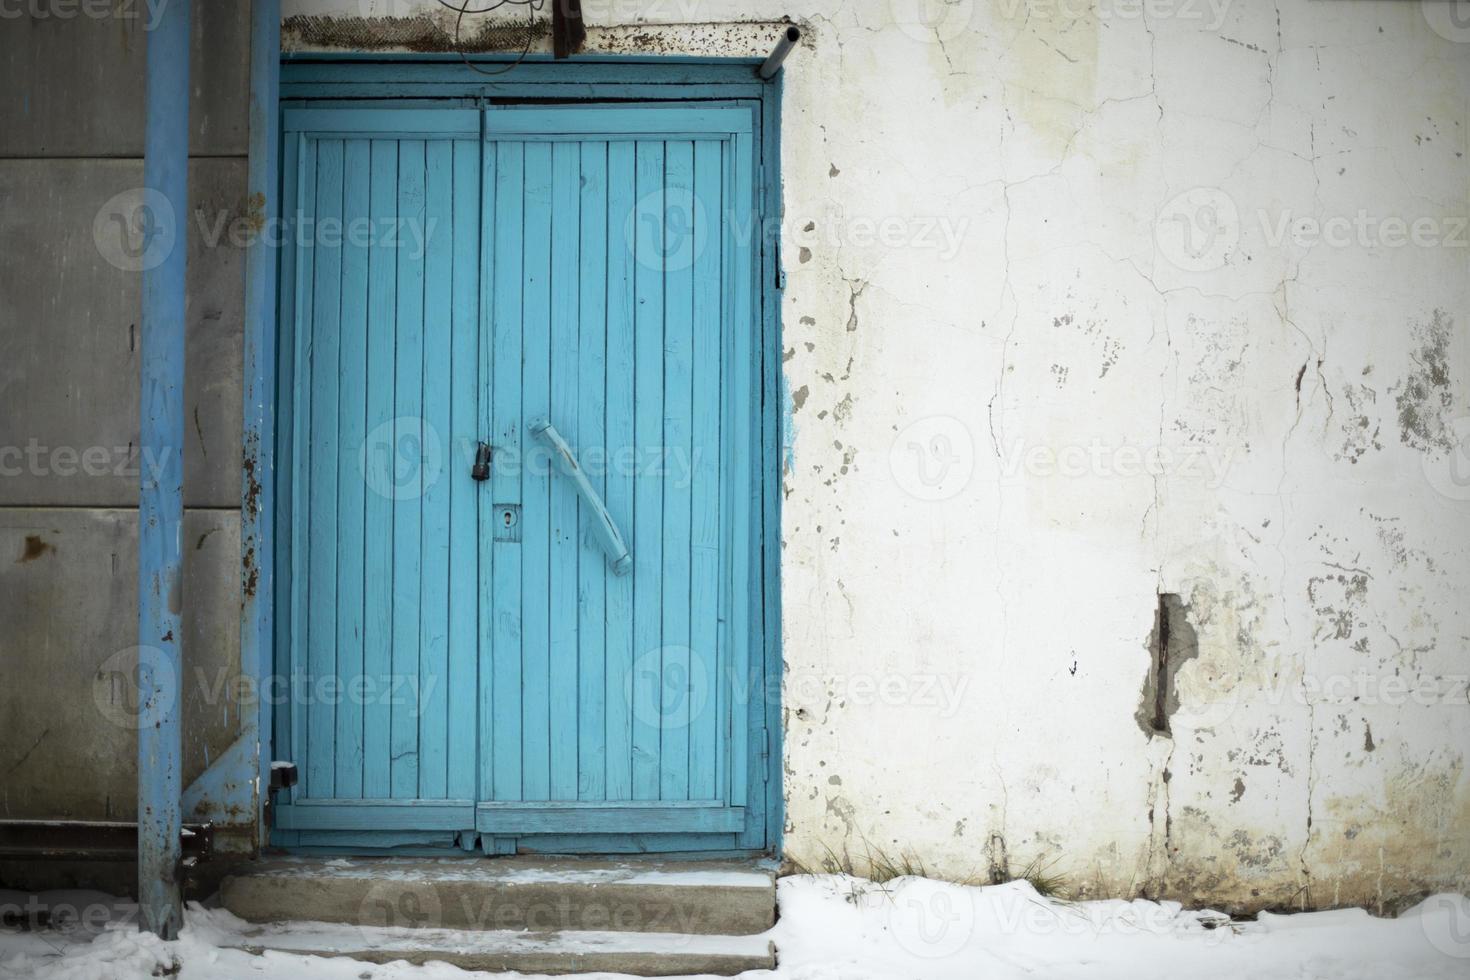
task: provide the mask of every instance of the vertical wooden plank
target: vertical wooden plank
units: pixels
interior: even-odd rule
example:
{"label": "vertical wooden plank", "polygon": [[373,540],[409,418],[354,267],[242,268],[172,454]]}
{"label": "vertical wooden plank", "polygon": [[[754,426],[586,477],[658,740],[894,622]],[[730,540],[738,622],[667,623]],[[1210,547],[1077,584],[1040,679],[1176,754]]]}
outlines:
{"label": "vertical wooden plank", "polygon": [[[749,539],[752,619],[749,674],[753,691],[759,692],[748,701],[747,724],[751,733],[749,754],[746,831],[737,839],[745,847],[766,847],[766,821],[770,815],[768,777],[770,756],[779,753],[779,716],[763,692],[767,667],[764,622],[770,608],[766,598],[764,513],[765,481],[770,472],[760,453],[765,427],[759,411],[752,412],[751,444],[756,457],[748,473],[751,516]],[[767,271],[764,251],[758,238],[746,256],[745,298],[749,305],[751,378],[749,382],[751,405],[761,408],[766,389],[764,364],[767,357],[764,311],[765,290],[762,283]],[[757,112],[754,133],[732,140],[734,152],[745,154],[752,172],[763,158],[764,125]],[[769,200],[766,189],[757,183],[753,174],[745,191],[756,222],[760,221]]]}
{"label": "vertical wooden plank", "polygon": [[[746,833],[739,839],[742,845],[779,851],[784,818],[784,802],[781,773],[782,740],[777,681],[781,677],[780,580],[781,439],[781,398],[780,291],[775,285],[779,271],[774,248],[762,238],[755,293],[762,325],[759,388],[761,395],[763,437],[760,470],[762,508],[757,532],[761,543],[760,602],[762,617],[760,677],[763,694],[760,700],[768,734],[766,764],[752,774],[752,800],[764,804],[747,807]],[[759,135],[755,145],[759,173],[771,175],[755,187],[758,215],[773,216],[780,213],[778,179],[780,130],[780,100],[769,88],[759,110]]]}
{"label": "vertical wooden plank", "polygon": [[419,722],[419,797],[438,800],[446,796],[448,768],[448,697],[449,488],[454,464],[451,426],[450,339],[453,257],[453,142],[435,139],[426,143],[424,231],[423,348],[423,432],[424,476],[421,535],[420,659],[421,711]]}
{"label": "vertical wooden plank", "polygon": [[[409,249],[398,249],[396,293],[395,411],[391,461],[394,470],[393,537],[393,689],[390,740],[392,797],[415,798],[419,791],[420,637],[421,557],[421,511],[424,477],[423,373],[424,363],[424,257]],[[404,140],[399,143],[398,213],[401,219],[422,231],[425,226],[425,143],[420,140]]]}
{"label": "vertical wooden plank", "polygon": [[[726,477],[732,488],[731,541],[731,649],[732,699],[731,794],[734,805],[746,805],[750,787],[750,762],[762,733],[751,721],[752,707],[759,709],[763,693],[757,689],[751,654],[752,631],[759,612],[754,606],[752,588],[755,509],[758,505],[758,485],[753,476],[759,466],[752,422],[758,402],[754,384],[755,331],[752,298],[755,287],[751,237],[732,247],[731,307],[728,417],[732,431],[731,454],[724,463],[732,469]],[[731,213],[734,229],[751,227],[753,212],[753,155],[750,135],[738,136],[729,143],[733,157]]]}
{"label": "vertical wooden plank", "polygon": [[[364,706],[364,758],[363,797],[378,800],[391,797],[390,706],[392,687],[393,443],[395,322],[398,248],[378,244],[370,250],[368,267],[366,423],[367,441],[363,458],[363,470],[368,489],[365,508],[364,670],[373,692]],[[374,139],[370,155],[370,212],[375,235],[398,227],[397,193],[398,151],[397,140]]]}
{"label": "vertical wooden plank", "polygon": [[[450,369],[450,444],[445,475],[450,495],[449,536],[450,561],[448,599],[448,798],[475,799],[478,745],[476,721],[479,643],[477,585],[480,544],[475,520],[481,485],[468,477],[481,429],[479,424],[478,341],[480,198],[480,141],[458,140],[453,143],[452,221],[452,319]],[[438,234],[447,234],[451,229],[439,228]]]}
{"label": "vertical wooden plank", "polygon": [[[733,296],[739,330],[736,344],[744,343],[745,351],[740,356],[747,369],[743,379],[738,369],[731,373],[745,392],[749,429],[745,437],[752,459],[741,475],[746,501],[746,527],[737,527],[736,546],[747,559],[748,604],[750,628],[745,632],[748,645],[747,690],[753,693],[743,704],[747,751],[743,761],[746,791],[739,796],[749,811],[745,832],[738,838],[741,846],[765,846],[764,820],[766,812],[765,760],[771,750],[769,706],[762,690],[765,673],[762,621],[762,475],[760,456],[762,428],[760,424],[762,339],[761,288],[760,283],[762,255],[756,241],[736,250],[737,289]],[[756,185],[753,173],[759,156],[758,132],[738,135],[730,144],[736,159],[734,182],[738,212],[741,207],[757,222],[761,213],[762,189]]]}
{"label": "vertical wooden plank", "polygon": [[[523,476],[522,609],[523,789],[527,800],[550,799],[550,579],[550,496],[552,471],[549,456],[540,442],[528,447]],[[551,144],[535,141],[525,145],[524,208],[524,257],[522,414],[526,420],[550,416],[551,225],[552,221],[551,170]]]}
{"label": "vertical wooden plank", "polygon": [[359,458],[366,435],[367,334],[369,181],[369,147],[367,139],[346,140],[343,158],[343,220],[339,348],[338,475],[336,557],[337,593],[337,669],[342,685],[337,701],[335,735],[335,798],[348,799],[362,797],[364,745],[362,679],[364,671],[364,552],[365,482]]}
{"label": "vertical wooden plank", "polygon": [[[635,145],[632,141],[618,141],[608,144],[607,204],[608,228],[606,299],[606,427],[605,446],[609,465],[604,499],[613,520],[633,544],[634,473],[628,460],[634,445],[634,281],[635,257],[633,227],[636,200]],[[633,691],[633,574],[606,578],[606,666],[606,799],[628,800],[633,798],[632,761]]]}
{"label": "vertical wooden plank", "polygon": [[690,563],[691,489],[688,470],[692,456],[693,399],[692,362],[693,269],[696,247],[693,199],[694,163],[692,141],[680,140],[666,143],[664,226],[665,290],[664,363],[664,430],[662,444],[649,461],[663,481],[663,513],[662,536],[663,572],[661,602],[663,659],[660,764],[660,799],[688,799],[690,725],[694,723],[696,673],[706,667],[690,659]]}
{"label": "vertical wooden plank", "polygon": [[[310,671],[305,657],[309,648],[309,612],[310,472],[307,463],[310,448],[313,279],[315,262],[310,236],[303,234],[308,220],[314,223],[316,207],[316,141],[302,137],[297,142],[296,178],[300,205],[291,225],[294,290],[292,298],[293,364],[291,475],[291,642],[288,647],[290,691],[298,690]],[[306,699],[292,695],[288,710],[275,713],[290,739],[277,745],[290,745],[293,760],[298,764],[298,785],[291,790],[291,799],[308,797],[310,768],[307,762]]]}
{"label": "vertical wooden plank", "polygon": [[717,692],[717,763],[716,784],[722,797],[733,800],[737,795],[732,788],[742,780],[731,773],[733,746],[736,740],[731,702],[740,684],[732,666],[732,635],[735,630],[732,608],[731,558],[733,499],[734,495],[730,464],[734,434],[730,414],[733,401],[730,375],[731,353],[735,344],[731,335],[733,307],[731,293],[734,288],[734,240],[741,233],[733,225],[733,156],[728,142],[721,147],[721,222],[722,262],[720,271],[721,295],[720,321],[721,325],[720,449],[717,461],[719,496],[720,577],[717,596],[721,627],[716,638],[719,669]]}
{"label": "vertical wooden plank", "polygon": [[[578,497],[574,485],[553,469],[550,475],[548,625],[549,799],[574,801],[577,797],[578,747],[578,567],[583,548],[578,531]],[[550,419],[564,435],[574,440],[578,432],[578,337],[580,206],[580,152],[577,142],[561,141],[552,144],[551,177],[551,250],[547,278],[550,289]],[[572,450],[580,456],[582,447],[573,441]],[[588,557],[597,558],[595,547]]]}
{"label": "vertical wooden plank", "polygon": [[[588,477],[597,493],[606,501],[608,464],[605,399],[607,264],[607,143],[589,140],[580,145],[580,243],[579,258],[578,379],[579,393],[577,442]],[[606,733],[605,588],[608,577],[607,564],[595,550],[587,550],[580,561],[578,585],[578,678],[579,692],[578,799],[605,800],[607,781]],[[583,514],[580,527],[585,528],[592,516]]]}
{"label": "vertical wooden plank", "polygon": [[633,235],[635,251],[635,378],[634,461],[637,470],[634,483],[633,557],[634,561],[633,794],[635,799],[657,799],[660,791],[659,753],[661,736],[662,630],[661,606],[663,481],[645,457],[663,443],[664,247],[664,189],[665,151],[663,142],[639,140],[636,151],[636,194]]}
{"label": "vertical wooden plank", "polygon": [[493,513],[482,534],[507,537],[494,545],[492,594],[493,680],[493,710],[487,719],[493,728],[493,799],[511,801],[523,800],[522,777],[522,548],[518,534],[524,522],[508,529],[502,508],[518,508],[522,502],[523,439],[525,427],[522,420],[524,173],[525,144],[501,141],[496,148],[494,210],[485,214],[482,234],[494,242],[493,319],[493,443],[498,460],[492,462]]}
{"label": "vertical wooden plank", "polygon": [[694,677],[705,686],[692,694],[703,709],[689,720],[689,798],[709,800],[724,797],[720,787],[719,719],[718,606],[720,544],[719,521],[719,482],[722,255],[722,203],[721,142],[701,139],[694,146],[694,214],[696,251],[693,258],[692,311],[692,451],[689,474],[691,489],[690,573],[690,653],[692,669],[706,672]]}
{"label": "vertical wooden plank", "polygon": [[[336,672],[336,566],[338,458],[338,402],[341,266],[341,243],[329,243],[320,236],[314,248],[315,267],[313,293],[312,332],[310,494],[311,527],[309,564],[310,588],[308,665],[311,685],[307,710],[308,766],[312,796],[320,798],[334,795],[335,710],[328,692]],[[317,196],[318,234],[335,223],[340,228],[343,203],[343,145],[341,140],[320,140],[318,147]]]}
{"label": "vertical wooden plank", "polygon": [[494,578],[496,563],[496,492],[504,481],[496,474],[500,462],[493,455],[504,451],[498,440],[493,402],[499,391],[499,382],[495,375],[496,252],[498,144],[487,137],[481,139],[480,219],[475,231],[479,242],[478,348],[478,409],[480,437],[492,446],[491,481],[479,485],[476,492],[476,539],[478,543],[478,708],[476,722],[478,759],[476,800],[495,799],[495,768],[497,747],[495,637],[498,598]]}

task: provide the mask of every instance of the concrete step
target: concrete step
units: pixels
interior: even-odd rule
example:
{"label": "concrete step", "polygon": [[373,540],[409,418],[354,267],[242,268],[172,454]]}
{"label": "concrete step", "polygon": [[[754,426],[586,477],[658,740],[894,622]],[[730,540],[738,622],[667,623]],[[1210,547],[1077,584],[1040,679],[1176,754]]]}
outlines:
{"label": "concrete step", "polygon": [[729,976],[747,971],[775,969],[775,948],[763,936],[723,936],[603,931],[575,931],[544,933],[401,928],[353,927],[336,924],[295,922],[247,928],[231,945],[255,954],[271,951],[330,957],[346,957],[379,964],[403,960],[417,965],[439,960],[466,970],[536,974],[618,973],[652,977],[706,975]]}
{"label": "concrete step", "polygon": [[547,933],[665,933],[687,935],[748,936],[771,928],[775,915],[774,868],[753,862],[620,861],[519,856],[500,858],[282,858],[263,861],[224,881],[219,892],[223,906],[235,915],[254,924],[298,920],[366,926]]}

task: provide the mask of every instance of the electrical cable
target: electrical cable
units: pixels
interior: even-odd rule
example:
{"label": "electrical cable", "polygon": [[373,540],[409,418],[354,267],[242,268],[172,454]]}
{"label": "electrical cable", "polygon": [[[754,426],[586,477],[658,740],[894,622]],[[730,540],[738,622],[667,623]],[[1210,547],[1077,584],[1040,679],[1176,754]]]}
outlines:
{"label": "electrical cable", "polygon": [[[463,4],[457,7],[446,0],[438,0],[440,5],[456,13],[454,36],[454,46],[465,66],[482,75],[493,76],[505,74],[522,63],[528,55],[532,42],[534,29],[536,24],[535,14],[544,8],[545,0],[497,0],[485,7],[470,9],[470,0],[464,0]],[[525,45],[515,60],[496,70],[487,70],[479,67],[469,60],[461,44],[461,27],[464,16],[468,13],[477,15],[489,13],[504,6],[526,6],[530,12],[527,24]]]}

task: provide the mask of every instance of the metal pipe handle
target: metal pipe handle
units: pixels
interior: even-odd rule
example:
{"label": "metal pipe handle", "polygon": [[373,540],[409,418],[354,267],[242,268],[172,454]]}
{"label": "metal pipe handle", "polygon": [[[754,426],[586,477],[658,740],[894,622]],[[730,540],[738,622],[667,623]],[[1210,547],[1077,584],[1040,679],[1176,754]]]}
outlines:
{"label": "metal pipe handle", "polygon": [[596,519],[596,528],[614,574],[623,575],[631,569],[631,555],[602,499],[591,485],[568,444],[548,419],[539,418],[532,421],[528,427],[531,434],[546,443],[558,458],[561,470],[572,480],[582,499],[586,503]]}

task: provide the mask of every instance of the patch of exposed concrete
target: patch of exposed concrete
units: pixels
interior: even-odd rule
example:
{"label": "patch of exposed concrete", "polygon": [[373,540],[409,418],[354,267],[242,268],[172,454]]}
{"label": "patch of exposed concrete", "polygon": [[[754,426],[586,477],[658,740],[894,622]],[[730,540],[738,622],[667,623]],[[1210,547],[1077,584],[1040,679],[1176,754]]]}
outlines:
{"label": "patch of exposed concrete", "polygon": [[1424,451],[1453,452],[1457,445],[1446,416],[1454,403],[1448,363],[1449,342],[1453,329],[1453,318],[1442,309],[1435,309],[1429,320],[1414,324],[1415,351],[1411,354],[1415,367],[1400,384],[1396,400],[1401,439],[1405,444]]}
{"label": "patch of exposed concrete", "polygon": [[1161,592],[1148,645],[1151,659],[1150,668],[1144,682],[1139,707],[1135,716],[1141,729],[1150,737],[1171,735],[1170,719],[1180,706],[1177,685],[1178,671],[1187,663],[1199,656],[1199,642],[1195,629],[1188,619],[1189,608],[1177,594]]}

